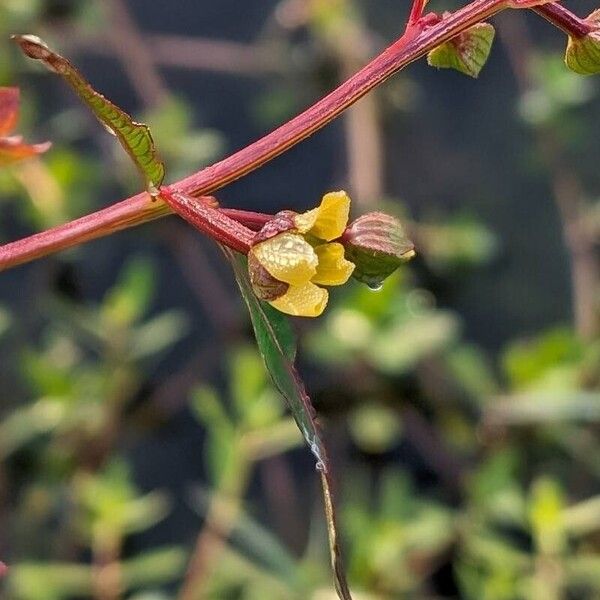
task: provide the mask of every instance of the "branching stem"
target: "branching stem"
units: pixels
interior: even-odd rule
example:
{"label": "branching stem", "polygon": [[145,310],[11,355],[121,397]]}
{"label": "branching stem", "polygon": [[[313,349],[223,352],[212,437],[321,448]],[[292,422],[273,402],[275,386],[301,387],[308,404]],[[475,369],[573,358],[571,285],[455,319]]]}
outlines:
{"label": "branching stem", "polygon": [[[404,34],[393,44],[343,84],[302,113],[269,134],[227,158],[194,174],[166,188],[166,192],[178,192],[199,197],[209,194],[242,177],[283,153],[332,121],[351,105],[394,74],[432,49],[454,37],[469,27],[515,4],[504,0],[475,0],[463,8],[423,27],[409,23]],[[151,199],[147,194],[142,193],[71,222],[0,247],[0,271],[74,246],[169,214],[171,210],[163,201]],[[552,4],[535,8],[540,14],[564,30],[581,36],[587,24],[558,5]],[[424,6],[423,0],[415,0],[415,16]]]}
{"label": "branching stem", "polygon": [[410,13],[408,19],[408,27],[412,26],[418,23],[423,15],[424,10],[428,0],[413,0]]}

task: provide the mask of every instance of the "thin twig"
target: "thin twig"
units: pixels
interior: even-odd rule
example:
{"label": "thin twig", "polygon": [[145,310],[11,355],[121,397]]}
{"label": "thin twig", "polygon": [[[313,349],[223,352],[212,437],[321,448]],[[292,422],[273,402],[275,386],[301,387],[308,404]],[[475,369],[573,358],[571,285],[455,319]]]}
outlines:
{"label": "thin twig", "polygon": [[410,13],[409,12],[408,23],[410,25],[414,25],[420,20],[423,15],[424,10],[428,0],[413,0]]}
{"label": "thin twig", "polygon": [[237,522],[241,512],[242,501],[252,469],[253,462],[240,447],[233,455],[237,458],[230,465],[229,471],[224,474],[218,490],[211,499],[206,514],[204,525],[197,538],[195,546],[178,600],[198,600],[205,597],[204,592],[204,587],[211,569],[223,549]]}
{"label": "thin twig", "polygon": [[144,40],[125,3],[121,0],[107,0],[106,3],[112,19],[111,26],[107,28],[109,47],[113,48],[124,68],[138,95],[141,102],[152,108],[156,108],[164,102],[168,95],[168,89],[162,77],[156,68],[153,56],[154,50],[151,44]]}
{"label": "thin twig", "polygon": [[[237,76],[261,77],[272,74],[280,74],[284,72],[284,63],[281,58],[256,43],[245,43],[191,36],[162,34],[144,34],[145,46],[151,49],[151,57],[155,64],[163,67],[196,71],[204,71]],[[106,40],[107,35],[101,33],[93,34],[82,33],[74,27],[60,27],[53,29],[55,36],[65,39],[65,49],[77,52],[82,52],[105,57],[114,57],[115,50]]]}

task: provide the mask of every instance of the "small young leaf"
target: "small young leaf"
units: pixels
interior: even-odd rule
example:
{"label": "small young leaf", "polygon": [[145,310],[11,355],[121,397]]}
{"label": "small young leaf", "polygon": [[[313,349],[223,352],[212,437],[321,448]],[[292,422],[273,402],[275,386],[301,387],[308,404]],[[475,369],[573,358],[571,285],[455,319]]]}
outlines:
{"label": "small young leaf", "polygon": [[42,61],[48,69],[62,76],[82,100],[111,134],[115,135],[134,162],[145,179],[148,190],[152,195],[157,195],[165,174],[164,164],[159,159],[151,133],[147,125],[133,121],[131,117],[94,89],[68,60],[53,51],[38,37],[31,35],[16,35],[11,37],[28,57]]}
{"label": "small young leaf", "polygon": [[488,58],[490,53],[495,34],[494,26],[487,23],[480,23],[473,26],[452,39],[429,52],[427,59],[430,66],[441,68],[451,68],[477,79]]}
{"label": "small young leaf", "polygon": [[225,253],[232,265],[236,280],[249,310],[257,342],[266,367],[274,383],[286,400],[299,427],[306,441],[317,460],[317,469],[320,473],[326,513],[332,565],[336,590],[341,600],[352,600],[346,580],[340,552],[334,506],[332,497],[329,466],[325,448],[316,419],[316,415],[304,385],[294,365],[296,344],[294,335],[288,320],[284,315],[256,297],[252,289],[245,257],[223,248]]}
{"label": "small young leaf", "polygon": [[19,110],[19,89],[12,87],[0,87],[0,166],[6,166],[33,156],[46,152],[51,146],[49,142],[31,145],[23,142],[23,137],[16,135],[9,135],[12,131],[17,123]]}
{"label": "small young leaf", "polygon": [[580,38],[569,36],[565,56],[565,63],[571,70],[579,74],[586,75],[590,75],[600,73],[600,8],[590,14],[585,21],[596,28]]}

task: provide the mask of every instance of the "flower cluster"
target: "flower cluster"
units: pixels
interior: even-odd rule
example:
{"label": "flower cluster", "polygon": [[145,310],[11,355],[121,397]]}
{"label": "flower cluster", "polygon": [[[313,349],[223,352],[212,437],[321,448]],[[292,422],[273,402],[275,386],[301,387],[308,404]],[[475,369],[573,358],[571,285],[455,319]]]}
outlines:
{"label": "flower cluster", "polygon": [[302,214],[286,211],[281,212],[256,235],[248,256],[249,274],[256,295],[282,312],[295,316],[314,317],[321,315],[327,305],[329,293],[323,286],[337,286],[345,284],[352,275],[370,284],[379,283],[395,270],[399,264],[414,255],[414,247],[406,237],[398,220],[381,213],[371,213],[362,217],[349,227],[350,197],[343,191],[327,193],[318,207]]}

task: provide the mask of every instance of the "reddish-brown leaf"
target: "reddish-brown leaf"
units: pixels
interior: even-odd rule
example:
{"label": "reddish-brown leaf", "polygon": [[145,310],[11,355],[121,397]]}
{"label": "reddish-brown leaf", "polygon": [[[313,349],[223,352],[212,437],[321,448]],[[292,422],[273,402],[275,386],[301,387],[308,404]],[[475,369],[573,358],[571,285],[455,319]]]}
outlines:
{"label": "reddish-brown leaf", "polygon": [[17,122],[19,109],[19,89],[15,87],[0,87],[0,136],[5,136],[10,134],[15,127]]}
{"label": "reddish-brown leaf", "polygon": [[24,142],[22,136],[16,135],[10,135],[17,123],[19,110],[19,92],[18,88],[10,87],[0,87],[0,167],[6,166],[45,152],[50,148],[52,143],[48,142],[37,144],[28,144]]}

